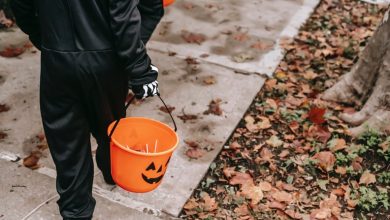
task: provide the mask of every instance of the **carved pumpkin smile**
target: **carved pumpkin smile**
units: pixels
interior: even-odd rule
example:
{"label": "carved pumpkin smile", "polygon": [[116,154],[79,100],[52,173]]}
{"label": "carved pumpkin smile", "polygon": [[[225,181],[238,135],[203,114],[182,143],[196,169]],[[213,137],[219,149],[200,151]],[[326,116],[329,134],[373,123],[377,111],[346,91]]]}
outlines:
{"label": "carved pumpkin smile", "polygon": [[163,175],[160,176],[155,178],[149,178],[143,174],[142,173],[142,177],[144,181],[150,184],[158,183],[162,179]]}
{"label": "carved pumpkin smile", "polygon": [[[154,162],[152,162],[141,175],[142,175],[143,180],[147,183],[151,184],[155,184],[161,181],[164,175],[165,171],[165,169],[163,173],[163,165],[160,165],[156,172],[156,167]],[[170,159],[170,157],[166,163],[165,162],[165,166],[166,168]],[[158,176],[155,175],[158,174]]]}

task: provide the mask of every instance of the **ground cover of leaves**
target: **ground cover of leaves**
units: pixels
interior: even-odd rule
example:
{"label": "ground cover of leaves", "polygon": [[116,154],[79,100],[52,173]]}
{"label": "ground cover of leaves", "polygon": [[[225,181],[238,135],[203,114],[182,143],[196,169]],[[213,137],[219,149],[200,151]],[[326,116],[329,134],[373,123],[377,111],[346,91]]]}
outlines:
{"label": "ground cover of leaves", "polygon": [[[276,70],[273,78],[268,79],[228,142],[210,168],[203,180],[185,205],[181,217],[185,219],[390,219],[389,201],[390,181],[390,137],[370,130],[359,138],[352,138],[348,132],[348,126],[337,117],[340,112],[355,112],[360,106],[344,106],[334,103],[326,102],[320,99],[321,93],[335,83],[341,75],[349,71],[355,62],[359,53],[382,19],[385,9],[380,7],[353,0],[323,0],[295,39],[282,41],[286,52],[285,57]],[[187,143],[194,143],[187,139]]]}

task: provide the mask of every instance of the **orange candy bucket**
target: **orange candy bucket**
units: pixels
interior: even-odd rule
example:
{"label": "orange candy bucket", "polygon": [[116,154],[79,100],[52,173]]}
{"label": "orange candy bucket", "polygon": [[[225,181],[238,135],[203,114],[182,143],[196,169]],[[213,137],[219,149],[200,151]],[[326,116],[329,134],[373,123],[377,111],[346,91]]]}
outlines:
{"label": "orange candy bucket", "polygon": [[[111,138],[110,150],[111,158],[111,173],[116,184],[127,191],[140,193],[152,191],[159,186],[167,169],[172,154],[178,145],[179,138],[176,132],[177,128],[172,116],[171,117],[175,126],[175,130],[163,123],[152,119],[137,117],[127,117],[114,122],[109,126],[108,131]],[[126,109],[134,99],[134,98],[128,102]]]}
{"label": "orange candy bucket", "polygon": [[170,5],[175,1],[173,0],[163,0],[163,6],[166,7]]}

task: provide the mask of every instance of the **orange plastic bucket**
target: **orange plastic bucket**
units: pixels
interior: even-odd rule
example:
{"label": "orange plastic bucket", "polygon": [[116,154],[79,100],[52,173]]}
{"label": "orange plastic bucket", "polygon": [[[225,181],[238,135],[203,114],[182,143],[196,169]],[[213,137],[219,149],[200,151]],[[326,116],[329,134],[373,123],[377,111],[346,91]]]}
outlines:
{"label": "orange plastic bucket", "polygon": [[[126,190],[132,192],[137,192],[139,193],[152,191],[159,186],[167,169],[172,154],[178,145],[179,138],[176,133],[176,123],[175,130],[163,123],[152,119],[138,117],[128,117],[112,123],[108,129],[111,139],[110,151],[111,155],[111,173],[113,178],[117,185]],[[111,131],[114,127],[114,132]]]}
{"label": "orange plastic bucket", "polygon": [[166,7],[170,5],[175,1],[173,0],[163,0],[163,6]]}

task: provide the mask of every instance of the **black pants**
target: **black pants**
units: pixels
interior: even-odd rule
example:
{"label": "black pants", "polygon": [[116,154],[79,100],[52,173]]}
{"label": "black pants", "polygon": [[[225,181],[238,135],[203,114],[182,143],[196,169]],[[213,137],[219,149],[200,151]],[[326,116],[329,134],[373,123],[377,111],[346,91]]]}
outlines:
{"label": "black pants", "polygon": [[[66,219],[76,219],[91,218],[95,207],[95,201],[92,195],[92,188],[94,168],[91,152],[90,133],[96,138],[98,145],[96,156],[98,166],[105,175],[110,175],[110,162],[109,139],[107,135],[107,127],[113,121],[125,116],[124,106],[127,93],[127,76],[118,70],[114,52],[87,52],[61,53],[42,49],[42,59],[40,93],[40,104],[44,128],[50,151],[56,166],[57,172],[56,188],[60,196],[58,203],[62,217]],[[100,63],[104,60],[104,65],[99,65],[99,68],[94,67],[92,63]]]}

